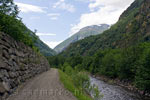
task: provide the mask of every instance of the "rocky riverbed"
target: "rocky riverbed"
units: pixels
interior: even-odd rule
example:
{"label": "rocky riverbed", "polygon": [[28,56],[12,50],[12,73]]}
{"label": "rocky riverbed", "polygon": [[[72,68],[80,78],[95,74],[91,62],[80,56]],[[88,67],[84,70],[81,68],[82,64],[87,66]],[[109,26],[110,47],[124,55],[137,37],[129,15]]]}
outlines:
{"label": "rocky riverbed", "polygon": [[109,84],[105,82],[92,77],[90,77],[91,84],[93,84],[97,85],[99,89],[104,96],[102,99],[103,100],[145,100],[143,99],[138,95],[127,90],[126,90],[120,86],[114,85]]}

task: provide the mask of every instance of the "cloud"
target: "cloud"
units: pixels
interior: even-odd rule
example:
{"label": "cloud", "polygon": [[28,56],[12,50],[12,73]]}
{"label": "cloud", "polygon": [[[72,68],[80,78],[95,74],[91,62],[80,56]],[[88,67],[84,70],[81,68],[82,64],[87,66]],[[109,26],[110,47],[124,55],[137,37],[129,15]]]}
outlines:
{"label": "cloud", "polygon": [[107,24],[111,24],[109,25],[116,23],[119,18],[119,17],[124,10],[128,8],[127,7],[135,0],[90,0],[89,6],[88,6],[90,11],[91,11],[90,13],[86,13],[81,15],[80,20],[80,22],[72,26],[70,34],[71,34],[71,35],[79,31],[81,28],[92,25],[105,24],[103,23]]}
{"label": "cloud", "polygon": [[38,16],[33,16],[28,19],[33,20],[37,20],[41,18]]}
{"label": "cloud", "polygon": [[57,20],[59,18],[57,17],[52,17],[49,19],[53,20]]}
{"label": "cloud", "polygon": [[50,33],[36,33],[36,35],[41,36],[56,36],[56,34]]}
{"label": "cloud", "polygon": [[43,42],[49,46],[49,47],[53,49],[54,48],[63,41],[45,41]]}
{"label": "cloud", "polygon": [[47,7],[42,7],[33,5],[27,4],[16,2],[14,3],[17,5],[18,5],[20,11],[24,13],[34,12],[39,13],[45,13],[47,12],[43,9],[47,9]]}
{"label": "cloud", "polygon": [[93,0],[75,0],[75,1],[87,3],[91,2]]}
{"label": "cloud", "polygon": [[52,20],[57,20],[60,15],[59,13],[50,13],[48,14],[47,14],[50,18]]}
{"label": "cloud", "polygon": [[51,36],[56,36],[56,34],[50,33],[36,33],[36,35],[38,35],[41,40],[51,48],[53,49],[55,47],[63,41],[50,41],[45,39],[45,37],[43,39],[42,36],[46,36],[46,37]]}
{"label": "cloud", "polygon": [[58,2],[54,3],[53,8],[55,8],[65,10],[72,13],[75,12],[76,9],[75,8],[72,4],[66,3],[65,0],[59,0]]}
{"label": "cloud", "polygon": [[56,16],[60,16],[60,14],[58,13],[50,13],[47,15],[51,17]]}

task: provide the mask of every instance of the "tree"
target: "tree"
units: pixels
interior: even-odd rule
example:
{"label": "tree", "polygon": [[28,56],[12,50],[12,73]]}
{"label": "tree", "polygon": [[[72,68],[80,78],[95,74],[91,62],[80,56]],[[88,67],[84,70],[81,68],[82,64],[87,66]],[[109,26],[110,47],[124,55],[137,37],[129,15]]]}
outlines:
{"label": "tree", "polygon": [[147,92],[150,93],[150,49],[147,50],[146,49],[143,55],[139,61],[139,66],[138,66],[136,75],[135,80],[136,86],[140,89],[144,91],[143,95],[144,94]]}
{"label": "tree", "polygon": [[33,35],[34,33],[36,36],[37,30],[38,29],[34,29]]}
{"label": "tree", "polygon": [[94,56],[92,60],[92,63],[89,69],[91,73],[94,73],[92,74],[97,73],[98,73],[102,65],[102,59],[104,56],[105,55],[103,50],[99,50]]}
{"label": "tree", "polygon": [[83,69],[88,70],[89,70],[92,63],[92,57],[86,56],[87,57],[83,57],[82,66]]}
{"label": "tree", "polygon": [[71,60],[70,58],[69,64],[73,67],[77,66],[78,64],[82,64],[83,59],[82,58],[80,55],[75,56],[71,57]]}
{"label": "tree", "polygon": [[0,0],[0,13],[1,13],[15,17],[17,17],[18,13],[19,13],[17,5],[14,4],[13,0]]}
{"label": "tree", "polygon": [[107,76],[112,78],[116,78],[118,73],[118,71],[116,67],[119,67],[117,66],[119,61],[121,57],[120,56],[120,52],[116,49],[113,50],[111,49],[108,51],[107,52],[103,58],[102,59],[102,65],[100,69],[100,73]]}

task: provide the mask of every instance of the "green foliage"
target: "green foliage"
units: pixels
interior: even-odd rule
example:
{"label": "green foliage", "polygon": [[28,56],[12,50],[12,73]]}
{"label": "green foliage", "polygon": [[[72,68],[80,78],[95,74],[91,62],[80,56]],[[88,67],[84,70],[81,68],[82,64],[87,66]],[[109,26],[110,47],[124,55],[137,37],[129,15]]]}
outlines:
{"label": "green foliage", "polygon": [[68,62],[71,62],[69,64],[73,67],[77,66],[77,65],[82,63],[82,57],[78,55],[79,56],[74,56],[70,59],[68,59]]}
{"label": "green foliage", "polygon": [[0,13],[14,17],[17,17],[18,13],[18,7],[14,4],[13,0],[0,0]]}
{"label": "green foliage", "polygon": [[[100,93],[96,86],[94,85],[95,86],[91,86],[90,81],[90,79],[87,73],[83,71],[80,71],[76,70],[76,66],[74,70],[68,63],[63,63],[65,64],[61,67],[62,71],[71,79],[70,81],[72,82],[67,83],[63,81],[68,79],[61,79],[64,84],[65,86],[66,84],[66,88],[70,90],[70,91],[74,93],[75,92],[76,94],[76,91],[73,91],[73,87],[75,87],[79,91],[81,91],[77,93],[80,94],[78,93],[83,93],[79,95],[77,97],[79,96],[79,99],[82,94],[87,95],[86,93],[89,92],[87,93],[91,93],[92,90],[94,97],[94,98],[99,98],[100,100],[101,95],[100,97]],[[91,99],[91,98],[87,96],[86,98],[84,96],[83,100],[85,99]],[[74,86],[70,86],[70,85],[69,83],[72,83],[73,85]],[[61,75],[60,77],[62,77]],[[95,100],[97,99],[93,99]]]}
{"label": "green foliage", "polygon": [[67,89],[71,92],[72,92],[74,96],[76,96],[78,100],[91,100],[93,99],[89,97],[82,89],[83,88],[77,88],[74,84],[72,77],[69,76],[60,70],[59,69],[60,79],[61,81],[64,85],[66,89]]}
{"label": "green foliage", "polygon": [[14,4],[13,0],[1,0],[0,3],[0,31],[4,32],[4,33],[8,34],[14,38],[15,40],[23,42],[27,45],[31,47],[33,47],[33,41],[31,37],[30,36],[30,32],[27,28],[22,22],[22,21],[16,18],[18,14],[18,9],[16,5]]}
{"label": "green foliage", "polygon": [[89,67],[92,63],[93,61],[93,57],[84,57],[82,60],[82,64],[79,65],[79,64],[75,67],[78,67],[79,70],[90,70]]}
{"label": "green foliage", "polygon": [[137,67],[135,81],[136,86],[142,90],[144,90],[144,93],[148,92],[149,94],[150,92],[150,48],[143,51],[145,52],[142,54],[142,56],[139,61],[139,66]]}
{"label": "green foliage", "polygon": [[[121,16],[119,20],[116,24],[112,25],[111,28],[101,34],[95,36],[91,36],[77,42],[73,43],[63,52],[60,54],[67,57],[79,55],[88,56],[94,55],[95,53],[96,52],[100,49],[113,48],[111,49],[118,48],[126,48],[137,44],[142,42],[149,41],[149,39],[144,39],[149,36],[148,32],[149,34],[149,30],[142,26],[142,25],[144,22],[149,23],[150,20],[147,19],[150,19],[144,16],[149,15],[149,12],[148,12],[142,11],[143,9],[143,0],[135,0],[135,1]],[[148,25],[146,24],[144,25],[148,27]],[[142,12],[143,12],[145,13],[143,14]]]}
{"label": "green foliage", "polygon": [[[38,38],[34,41],[34,45],[39,49],[40,53],[47,57],[52,56],[53,56],[57,53],[55,51],[50,48],[37,37]],[[35,33],[32,37],[36,37]]]}
{"label": "green foliage", "polygon": [[[39,53],[39,52],[46,56],[51,56],[55,55],[55,52],[51,49],[38,38],[35,33],[30,30],[23,24],[21,19],[18,16],[18,9],[16,5],[14,4],[13,0],[0,0],[0,31],[10,35],[12,37],[17,41],[20,41],[29,46],[33,48],[33,50]],[[36,33],[36,30],[35,31]]]}
{"label": "green foliage", "polygon": [[72,68],[69,64],[65,63],[62,68],[65,73],[70,76],[71,76],[75,73],[74,72]]}
{"label": "green foliage", "polygon": [[[149,17],[149,1],[147,0],[135,0],[135,2],[131,4],[131,5],[121,16],[118,22],[115,24],[108,30],[99,35],[95,36],[91,36],[84,39],[80,41],[74,43],[69,46],[65,51],[61,53],[58,57],[61,56],[65,57],[63,63],[68,63],[74,68],[80,70],[86,70],[92,73],[93,74],[97,74],[104,75],[111,78],[118,78],[125,81],[132,82],[139,89],[144,91],[144,95],[146,93],[150,93],[150,66],[149,68],[150,62],[150,45],[149,40],[150,34],[149,25],[150,21],[148,15]],[[81,55],[83,56],[78,56]]]}
{"label": "green foliage", "polygon": [[94,94],[93,93],[94,100],[99,100],[103,98],[103,95],[100,95],[100,90],[99,92],[98,86],[96,86],[95,84],[90,87],[92,91]]}
{"label": "green foliage", "polygon": [[62,52],[65,48],[67,48],[70,44],[82,39],[89,36],[100,34],[109,28],[109,25],[105,24],[101,24],[101,26],[93,25],[94,26],[89,26],[85,27],[75,34],[67,39],[67,40],[64,41],[54,48],[54,50],[58,53]]}
{"label": "green foliage", "polygon": [[83,87],[84,89],[89,88],[90,84],[90,80],[87,74],[88,73],[82,72],[78,72],[78,73],[73,75],[74,83],[76,87]]}
{"label": "green foliage", "polygon": [[89,87],[90,85],[90,80],[87,74],[87,73],[79,71],[74,69],[67,63],[66,63],[62,66],[62,70],[69,76],[72,77],[74,85],[78,88],[84,88],[85,89]]}
{"label": "green foliage", "polygon": [[47,58],[49,62],[49,63],[52,67],[59,68],[63,65],[64,65],[66,59],[64,57],[60,56],[50,56],[52,57],[47,57]]}
{"label": "green foliage", "polygon": [[120,53],[119,50],[110,50],[105,52],[108,52],[104,54],[106,55],[102,58],[102,60],[101,64],[102,64],[101,68],[99,69],[100,71],[99,70],[100,74],[102,74],[113,78],[117,77],[118,68],[117,70],[118,59],[119,60],[121,58],[119,54]]}
{"label": "green foliage", "polygon": [[[104,75],[111,78],[118,78],[121,80],[123,80],[131,82],[138,88],[148,93],[150,93],[150,83],[149,79],[150,73],[150,66],[149,68],[150,62],[150,43],[148,42],[144,42],[146,43],[141,43],[137,45],[122,49],[108,49],[100,50],[93,56],[82,56],[66,57],[58,56],[54,57],[55,60],[57,57],[56,63],[58,64],[53,65],[58,67],[56,68],[61,68],[62,70],[70,76],[71,76],[74,81],[76,87],[77,86],[82,86],[83,80],[86,80],[86,76],[85,78],[84,73],[77,73],[85,70],[90,72],[93,74],[97,74]],[[53,58],[52,59],[50,60],[54,61]],[[52,64],[51,62],[51,66],[53,66]],[[63,68],[62,66],[63,64]]]}
{"label": "green foliage", "polygon": [[4,33],[8,34],[14,38],[15,40],[23,42],[27,45],[31,47],[33,46],[33,41],[31,37],[30,38],[30,34],[29,31],[26,27],[21,21],[22,20],[19,20],[11,16],[10,16],[0,13],[0,27],[1,25],[0,31],[4,32]]}

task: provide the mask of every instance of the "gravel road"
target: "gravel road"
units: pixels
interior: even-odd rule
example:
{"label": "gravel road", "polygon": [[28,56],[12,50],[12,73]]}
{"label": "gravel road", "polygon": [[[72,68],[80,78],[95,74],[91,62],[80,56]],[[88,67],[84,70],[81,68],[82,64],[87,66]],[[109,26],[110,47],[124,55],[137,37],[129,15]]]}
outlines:
{"label": "gravel road", "polygon": [[16,93],[8,98],[8,100],[77,100],[70,92],[66,90],[62,84],[59,79],[59,74],[57,70],[58,69],[51,69],[51,70],[44,73],[32,79],[21,87]]}

